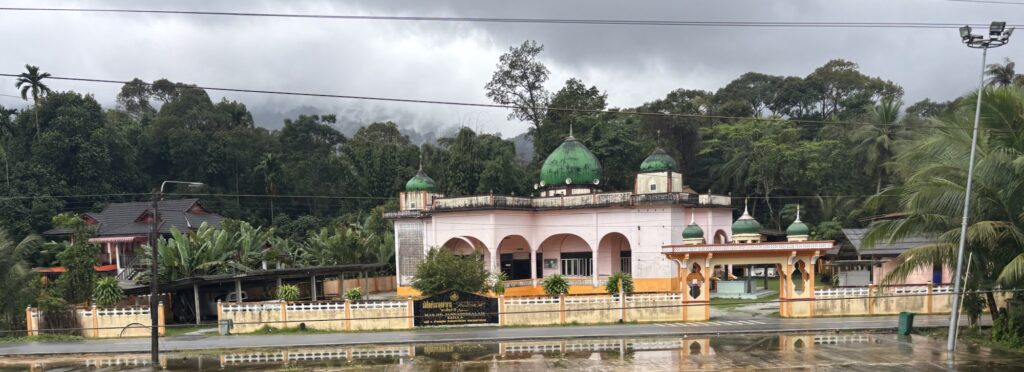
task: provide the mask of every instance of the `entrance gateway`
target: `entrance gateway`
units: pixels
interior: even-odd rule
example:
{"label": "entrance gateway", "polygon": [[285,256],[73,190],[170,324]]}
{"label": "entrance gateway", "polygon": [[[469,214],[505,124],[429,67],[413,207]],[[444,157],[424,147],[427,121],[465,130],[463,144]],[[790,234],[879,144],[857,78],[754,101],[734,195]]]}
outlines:
{"label": "entrance gateway", "polygon": [[423,326],[450,326],[484,324],[498,324],[498,299],[458,290],[450,290],[439,294],[414,300],[414,325],[418,327]]}

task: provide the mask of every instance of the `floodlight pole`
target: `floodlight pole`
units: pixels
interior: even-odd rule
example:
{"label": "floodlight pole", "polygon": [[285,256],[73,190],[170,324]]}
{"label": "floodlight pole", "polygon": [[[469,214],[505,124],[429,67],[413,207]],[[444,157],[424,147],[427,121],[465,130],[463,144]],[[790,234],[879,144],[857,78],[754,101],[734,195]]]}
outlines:
{"label": "floodlight pole", "polygon": [[1005,30],[1005,22],[993,22],[987,39],[983,36],[972,35],[970,27],[966,26],[960,29],[963,42],[972,48],[979,48],[983,51],[980,77],[976,103],[976,109],[973,126],[971,147],[966,184],[964,203],[955,275],[950,318],[947,343],[947,351],[951,353],[955,350],[958,329],[959,315],[958,309],[961,305],[961,292],[966,283],[961,284],[962,268],[966,242],[973,182],[973,176],[977,146],[977,138],[979,133],[980,113],[983,92],[987,53],[987,49],[1001,46],[1006,44],[1013,29]]}
{"label": "floodlight pole", "polygon": [[158,203],[163,194],[167,184],[184,184],[190,187],[200,187],[205,184],[198,182],[194,182],[172,181],[168,180],[161,183],[159,189],[154,191],[152,198],[152,218],[151,231],[149,237],[149,243],[151,255],[150,294],[151,342],[151,352],[152,366],[156,367],[160,365],[159,356],[159,302],[158,297],[159,289],[158,285],[159,279],[159,254],[158,249],[159,227],[159,216]]}

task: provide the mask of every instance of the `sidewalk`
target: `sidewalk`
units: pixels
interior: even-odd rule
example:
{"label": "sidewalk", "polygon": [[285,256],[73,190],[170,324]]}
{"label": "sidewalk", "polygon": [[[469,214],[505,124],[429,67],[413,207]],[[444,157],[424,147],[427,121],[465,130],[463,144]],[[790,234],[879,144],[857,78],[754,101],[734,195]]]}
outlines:
{"label": "sidewalk", "polygon": [[[786,319],[776,318],[725,318],[693,323],[659,323],[517,328],[475,327],[448,329],[423,329],[404,331],[370,332],[223,336],[215,335],[191,335],[161,338],[161,351],[192,351],[217,349],[329,346],[371,344],[395,344],[522,340],[527,339],[559,339],[572,338],[665,336],[676,335],[779,333],[784,332],[879,331],[894,331],[899,323],[896,316]],[[19,344],[0,344],[0,356],[105,353],[126,353],[149,352],[150,342],[148,338],[127,339],[102,339],[67,342],[39,342]],[[948,315],[922,315],[915,318],[915,328],[944,327],[948,325]]]}

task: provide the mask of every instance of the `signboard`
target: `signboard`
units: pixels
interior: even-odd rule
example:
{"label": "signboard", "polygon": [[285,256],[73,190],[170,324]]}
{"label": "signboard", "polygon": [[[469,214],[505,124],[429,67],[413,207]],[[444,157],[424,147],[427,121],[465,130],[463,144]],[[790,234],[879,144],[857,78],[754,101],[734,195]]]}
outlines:
{"label": "signboard", "polygon": [[440,294],[415,300],[414,304],[415,326],[443,326],[498,323],[498,306],[497,299],[461,291],[452,290]]}

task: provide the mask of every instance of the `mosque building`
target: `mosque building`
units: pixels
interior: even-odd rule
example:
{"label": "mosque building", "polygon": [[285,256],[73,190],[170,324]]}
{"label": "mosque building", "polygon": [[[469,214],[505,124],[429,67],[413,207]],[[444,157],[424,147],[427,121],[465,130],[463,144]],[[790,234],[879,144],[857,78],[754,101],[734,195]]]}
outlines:
{"label": "mosque building", "polygon": [[[394,221],[396,268],[400,295],[416,294],[410,287],[416,268],[433,246],[462,254],[481,252],[483,264],[490,272],[504,272],[508,277],[506,295],[541,294],[540,279],[555,274],[566,276],[572,286],[570,293],[601,292],[607,276],[620,272],[632,274],[636,292],[680,291],[689,267],[665,253],[673,247],[745,244],[759,244],[762,240],[760,224],[745,211],[735,222],[730,196],[697,193],[686,184],[676,161],[661,148],[654,150],[639,166],[632,191],[606,191],[602,189],[603,175],[601,163],[585,145],[570,135],[544,160],[534,196],[496,195],[491,194],[449,198],[438,192],[436,183],[421,169],[407,182],[405,191],[400,193],[400,210],[384,215]],[[808,227],[797,220],[787,231],[791,238],[806,240]]]}

